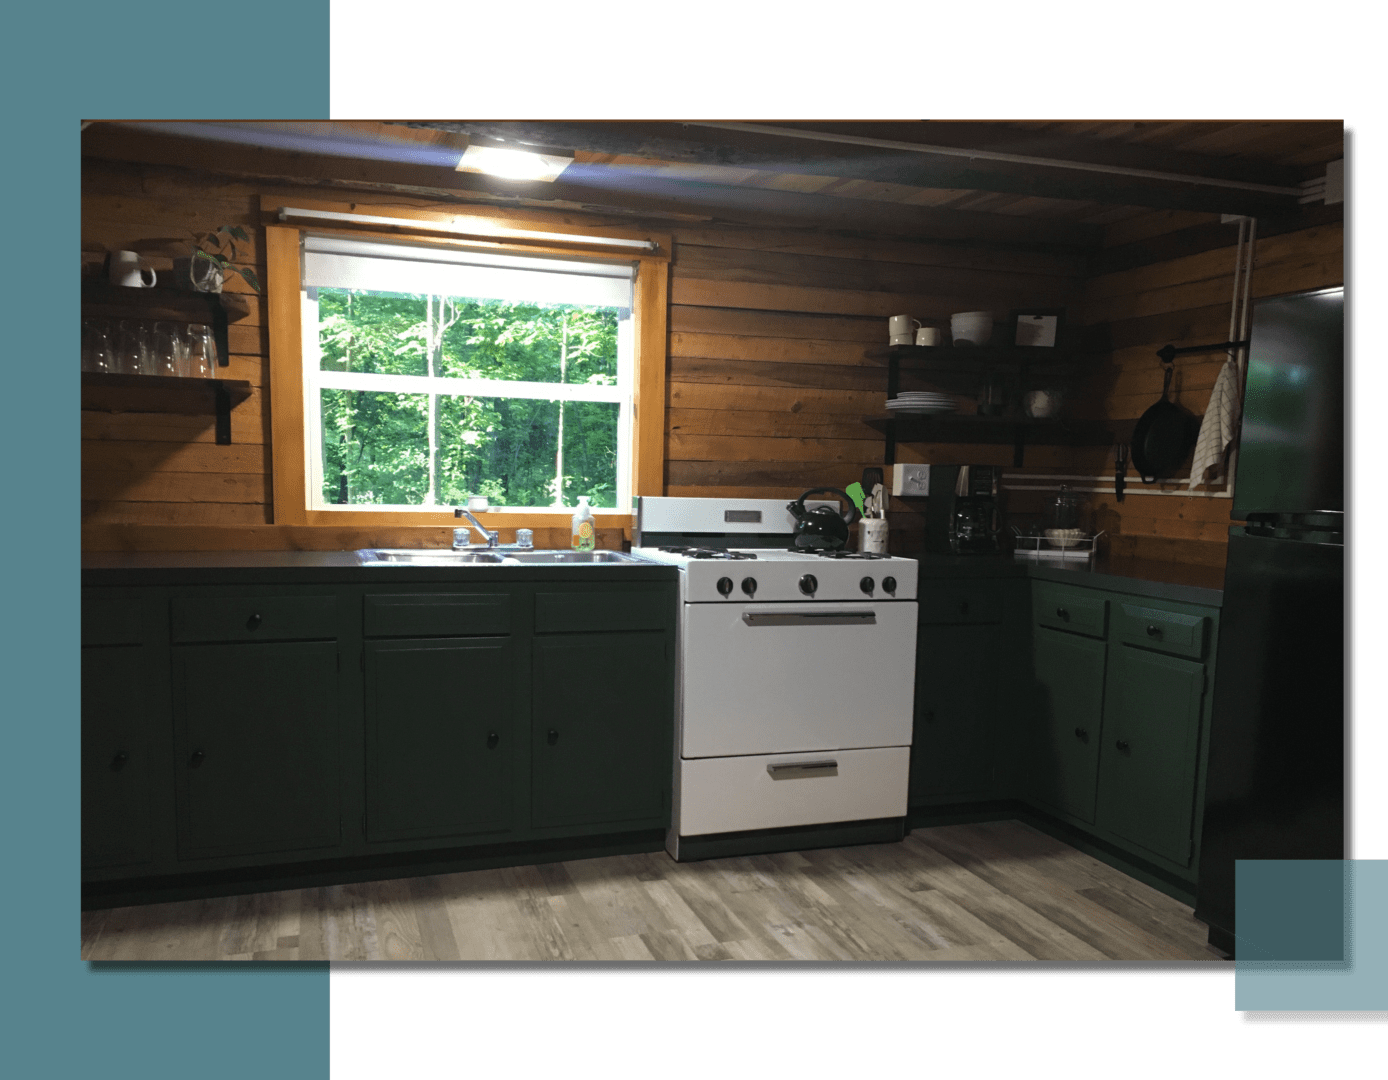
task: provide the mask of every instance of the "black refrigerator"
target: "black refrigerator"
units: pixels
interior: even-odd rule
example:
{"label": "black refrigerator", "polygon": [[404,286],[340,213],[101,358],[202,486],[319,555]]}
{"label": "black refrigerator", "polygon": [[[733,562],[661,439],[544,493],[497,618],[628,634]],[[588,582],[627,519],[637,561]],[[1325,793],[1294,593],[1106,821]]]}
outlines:
{"label": "black refrigerator", "polygon": [[1255,305],[1251,328],[1244,409],[1231,518],[1248,523],[1231,527],[1217,657],[1195,916],[1208,925],[1210,944],[1235,954],[1234,864],[1236,859],[1341,859],[1345,857],[1344,502],[1344,406],[1343,289],[1268,299]]}

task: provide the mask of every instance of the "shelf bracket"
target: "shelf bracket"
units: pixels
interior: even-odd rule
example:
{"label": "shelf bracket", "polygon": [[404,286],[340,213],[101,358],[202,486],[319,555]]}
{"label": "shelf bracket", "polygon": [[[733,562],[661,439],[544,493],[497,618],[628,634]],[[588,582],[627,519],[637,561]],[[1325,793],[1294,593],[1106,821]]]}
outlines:
{"label": "shelf bracket", "polygon": [[897,439],[896,434],[896,422],[893,418],[888,420],[885,426],[884,464],[888,468],[895,464],[895,452]]}
{"label": "shelf bracket", "polygon": [[1024,431],[1020,425],[1015,430],[1014,440],[1013,467],[1022,467],[1024,458],[1025,438]]}
{"label": "shelf bracket", "polygon": [[218,380],[214,384],[215,406],[215,441],[217,445],[231,445],[231,406],[230,395],[227,388]]}

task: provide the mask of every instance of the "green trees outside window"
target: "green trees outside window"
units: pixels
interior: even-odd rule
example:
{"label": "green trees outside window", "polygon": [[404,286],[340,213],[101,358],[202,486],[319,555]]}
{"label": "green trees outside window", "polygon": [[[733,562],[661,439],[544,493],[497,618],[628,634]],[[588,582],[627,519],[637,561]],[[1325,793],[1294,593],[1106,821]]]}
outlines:
{"label": "green trees outside window", "polygon": [[594,507],[618,507],[623,390],[619,385],[619,343],[630,324],[628,309],[319,288],[316,386],[321,446],[321,501],[328,505],[456,506],[470,495],[487,495],[494,506],[531,507],[574,505],[579,495],[587,495]]}

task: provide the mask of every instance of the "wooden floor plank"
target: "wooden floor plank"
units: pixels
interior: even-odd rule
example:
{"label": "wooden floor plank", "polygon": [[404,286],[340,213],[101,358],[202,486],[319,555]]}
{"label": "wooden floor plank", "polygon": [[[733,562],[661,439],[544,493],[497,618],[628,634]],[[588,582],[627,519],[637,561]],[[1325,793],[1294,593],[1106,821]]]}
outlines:
{"label": "wooden floor plank", "polygon": [[1003,821],[915,830],[901,842],[677,863],[662,852],[88,912],[81,917],[82,957],[89,960],[576,961],[598,962],[807,961],[864,962],[1179,961],[1219,959],[1188,906],[1022,823]]}

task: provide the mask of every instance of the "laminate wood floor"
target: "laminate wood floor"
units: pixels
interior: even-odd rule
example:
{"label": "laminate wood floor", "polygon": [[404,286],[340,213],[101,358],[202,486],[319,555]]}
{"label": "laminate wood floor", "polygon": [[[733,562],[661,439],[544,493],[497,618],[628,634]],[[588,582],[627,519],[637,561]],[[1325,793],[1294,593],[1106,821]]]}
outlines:
{"label": "laminate wood floor", "polygon": [[317,960],[348,961],[1028,961],[1186,961],[1219,959],[1189,907],[1016,820],[915,830],[903,842],[676,864],[664,852],[83,912],[81,958],[96,961]]}

